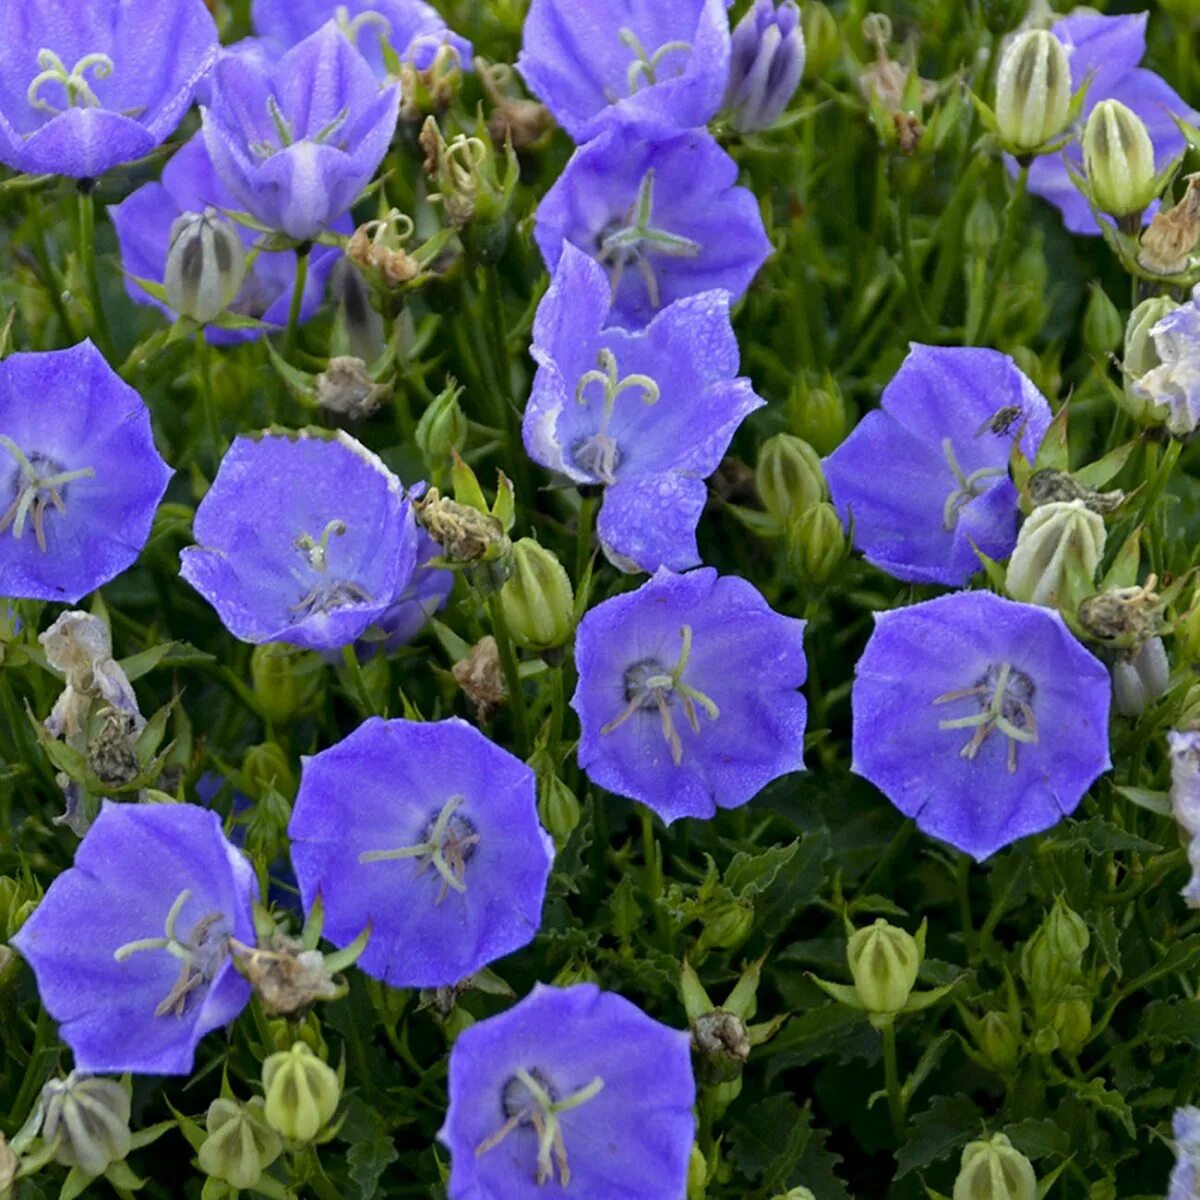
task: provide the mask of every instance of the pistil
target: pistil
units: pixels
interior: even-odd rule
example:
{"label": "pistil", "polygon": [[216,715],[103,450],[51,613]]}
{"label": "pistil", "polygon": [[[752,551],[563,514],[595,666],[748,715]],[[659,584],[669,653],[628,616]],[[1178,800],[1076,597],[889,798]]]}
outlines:
{"label": "pistil", "polygon": [[958,462],[951,439],[947,437],[942,439],[942,447],[945,458],[958,484],[958,488],[951,492],[945,502],[943,512],[943,526],[948,531],[952,531],[956,526],[960,509],[979,496],[987,479],[1007,475],[1007,469],[1003,467],[989,467],[981,468],[969,474],[965,473]]}
{"label": "pistil", "polygon": [[441,886],[435,903],[441,904],[450,889],[462,895],[466,890],[465,872],[467,864],[481,838],[467,819],[455,815],[464,802],[463,796],[452,796],[445,804],[432,822],[425,840],[417,844],[396,849],[367,851],[360,854],[358,861],[363,864],[408,859],[417,859],[417,876],[432,866],[441,877]]}
{"label": "pistil", "polygon": [[615,355],[607,348],[601,348],[597,358],[598,367],[587,372],[580,378],[576,391],[576,402],[586,408],[590,402],[586,392],[590,385],[597,384],[602,390],[602,406],[600,422],[596,433],[583,441],[574,451],[577,465],[593,474],[599,482],[609,485],[616,483],[615,474],[618,458],[618,445],[608,432],[618,398],[625,392],[636,389],[641,391],[643,403],[648,406],[657,403],[661,394],[658,384],[649,376],[637,372],[620,379]]}
{"label": "pistil", "polygon": [[14,498],[8,508],[0,516],[0,535],[11,527],[14,539],[21,540],[27,518],[32,525],[39,549],[44,553],[47,549],[45,533],[45,512],[51,504],[61,515],[66,513],[63,491],[67,484],[80,479],[92,477],[95,473],[92,468],[69,471],[52,470],[43,474],[44,468],[26,456],[11,438],[0,434],[0,447],[9,453],[18,464],[19,472]]}
{"label": "pistil", "polygon": [[1006,663],[991,666],[974,686],[947,692],[935,698],[931,703],[940,705],[977,697],[982,703],[981,711],[970,716],[939,721],[939,728],[947,730],[960,729],[973,729],[972,738],[959,750],[962,757],[973,760],[993,730],[998,730],[1008,739],[1007,754],[1007,769],[1011,774],[1017,770],[1017,744],[1036,744],[1038,740],[1037,721],[1031,705],[1034,689],[1032,680]]}

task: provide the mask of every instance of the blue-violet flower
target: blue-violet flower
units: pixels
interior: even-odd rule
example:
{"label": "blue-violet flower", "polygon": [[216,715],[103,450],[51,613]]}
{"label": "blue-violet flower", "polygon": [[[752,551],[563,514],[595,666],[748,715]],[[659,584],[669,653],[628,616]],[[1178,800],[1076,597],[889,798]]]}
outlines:
{"label": "blue-violet flower", "polygon": [[1153,405],[1153,416],[1164,420],[1167,430],[1174,436],[1182,438],[1192,434],[1200,423],[1200,286],[1196,286],[1189,301],[1166,313],[1149,331],[1158,364],[1132,383],[1134,393]]}
{"label": "blue-violet flower", "polygon": [[1169,1190],[1166,1200],[1193,1200],[1200,1192],[1200,1107],[1186,1106],[1175,1110],[1172,1125],[1176,1156],[1176,1162],[1169,1180]]}
{"label": "blue-violet flower", "polygon": [[1193,875],[1181,893],[1189,907],[1200,908],[1200,731],[1171,731],[1166,734],[1171,765],[1171,789],[1170,794],[1172,814],[1180,827],[1188,837],[1188,859]]}
{"label": "blue-violet flower", "polygon": [[806,50],[798,5],[792,0],[756,0],[733,31],[729,80],[724,105],[731,126],[742,133],[766,129],[780,117],[798,88],[803,74]]}

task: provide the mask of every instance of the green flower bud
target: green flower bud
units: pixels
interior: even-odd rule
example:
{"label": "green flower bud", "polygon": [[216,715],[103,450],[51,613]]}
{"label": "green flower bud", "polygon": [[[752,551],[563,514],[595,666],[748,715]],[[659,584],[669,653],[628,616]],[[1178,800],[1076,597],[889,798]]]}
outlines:
{"label": "green flower bud", "polygon": [[1007,1073],[1015,1066],[1020,1056],[1020,1030],[1008,1014],[1000,1011],[989,1011],[979,1022],[975,1031],[977,1046],[988,1063],[999,1073]]}
{"label": "green flower bud", "polygon": [[586,961],[569,960],[566,965],[557,972],[551,982],[556,987],[569,987],[579,983],[600,984],[602,980],[597,971]]}
{"label": "green flower bud", "polygon": [[837,61],[841,53],[841,36],[836,19],[826,5],[818,0],[811,0],[803,6],[801,22],[806,53],[806,69],[814,77],[823,77],[828,69]]}
{"label": "green flower bud", "polygon": [[275,1161],[282,1149],[280,1137],[265,1124],[263,1100],[255,1098],[244,1106],[230,1099],[218,1098],[211,1103],[206,1116],[207,1139],[199,1147],[198,1158],[201,1169],[209,1176],[223,1181],[240,1191],[255,1188],[265,1169]]}
{"label": "green flower bud", "polygon": [[1145,125],[1137,115],[1118,101],[1109,99],[1098,103],[1088,118],[1083,137],[1084,163],[1093,201],[1100,210],[1117,218],[1140,215],[1157,195],[1154,147]]}
{"label": "green flower bud", "polygon": [[41,1102],[44,1106],[42,1137],[47,1144],[58,1142],[54,1160],[63,1165],[77,1168],[88,1176],[102,1175],[112,1163],[123,1161],[131,1149],[129,1122],[131,1107],[129,1089],[117,1081],[73,1072],[64,1080],[51,1080],[44,1086]]}
{"label": "green flower bud", "polygon": [[241,238],[231,222],[221,218],[215,208],[207,208],[203,214],[186,213],[176,219],[171,228],[164,277],[164,283],[168,305],[178,314],[204,325],[213,321],[223,313],[237,296],[245,276],[245,254]]}
{"label": "green flower bud", "polygon": [[1055,1007],[1051,1017],[1051,1025],[1058,1037],[1059,1047],[1064,1053],[1073,1056],[1081,1050],[1091,1032],[1092,1026],[1091,1003],[1082,999],[1071,999],[1059,1002]]}
{"label": "green flower bud", "polygon": [[337,1073],[319,1058],[303,1042],[297,1042],[288,1050],[271,1055],[263,1064],[262,1080],[265,1096],[264,1114],[268,1125],[290,1142],[311,1142],[332,1118],[340,1098],[340,1084]]}
{"label": "green flower bud", "polygon": [[757,459],[756,482],[759,495],[766,509],[783,528],[814,505],[826,499],[827,489],[820,458],[808,443],[792,434],[780,433],[763,442]]}
{"label": "green flower bud", "polygon": [[1083,335],[1086,348],[1096,357],[1103,357],[1117,350],[1122,343],[1124,335],[1124,326],[1120,313],[1101,285],[1093,283],[1083,319]]}
{"label": "green flower bud", "polygon": [[790,1189],[787,1193],[782,1194],[774,1198],[774,1200],[816,1200],[815,1194],[809,1189],[801,1186]]}
{"label": "green flower bud", "polygon": [[843,441],[848,431],[850,422],[845,403],[835,384],[831,380],[825,388],[801,388],[791,397],[792,424],[794,433],[809,443],[819,455],[828,455]]}
{"label": "green flower bud", "polygon": [[754,905],[750,900],[732,900],[716,906],[711,915],[706,918],[698,943],[699,949],[734,949],[743,943],[752,931],[754,923]]}
{"label": "green flower bud", "polygon": [[998,70],[995,114],[999,132],[1007,148],[1018,155],[1033,153],[1062,132],[1067,123],[1071,97],[1071,76],[1066,47],[1051,32],[1040,30],[1029,30],[1014,37],[1004,53]]}
{"label": "green flower bud", "polygon": [[520,646],[538,652],[561,646],[571,637],[574,627],[574,593],[567,573],[555,555],[531,538],[522,538],[513,545],[513,571],[499,592],[501,604],[511,637]]}
{"label": "green flower bud", "polygon": [[822,502],[810,508],[788,526],[788,562],[803,584],[822,586],[831,581],[846,555],[847,547],[845,531],[835,509],[829,502]]}
{"label": "green flower bud", "polygon": [[268,742],[250,747],[245,753],[242,769],[247,785],[255,798],[259,797],[273,788],[290,800],[295,797],[298,785],[292,766],[283,750],[276,743]]}
{"label": "green flower bud", "polygon": [[1090,936],[1082,918],[1059,897],[1038,930],[1022,949],[1021,973],[1037,1006],[1042,1008],[1056,1001],[1063,990],[1077,983],[1081,975],[1083,955],[1088,947]]}
{"label": "green flower bud", "polygon": [[697,1144],[693,1144],[689,1158],[686,1196],[687,1200],[705,1200],[709,1173],[707,1160]]}
{"label": "green flower bud", "polygon": [[321,685],[325,665],[318,653],[298,649],[282,643],[265,643],[255,647],[251,656],[251,675],[254,694],[268,720],[278,724],[287,724],[311,708]]}
{"label": "green flower bud", "polygon": [[574,791],[557,774],[552,774],[539,781],[538,796],[539,817],[543,826],[553,837],[557,847],[561,850],[579,823],[581,816],[581,805]]}
{"label": "green flower bud", "polygon": [[1007,568],[1005,587],[1012,599],[1049,607],[1072,608],[1093,589],[1095,573],[1105,552],[1106,527],[1102,516],[1090,510],[1082,500],[1052,502],[1037,507],[1022,526]]}
{"label": "green flower bud", "polygon": [[416,441],[428,471],[435,479],[440,479],[450,465],[453,453],[462,450],[466,443],[468,434],[468,422],[460,404],[461,388],[451,382],[426,409],[418,422],[415,434]]}
{"label": "green flower bud", "polygon": [[970,1143],[964,1149],[959,1173],[954,1185],[953,1200],[1037,1200],[1037,1181],[1031,1162],[1012,1146],[1008,1138],[1002,1134],[995,1134],[989,1139]]}
{"label": "green flower bud", "polygon": [[980,193],[973,203],[967,215],[964,230],[964,239],[966,247],[971,254],[978,258],[987,258],[995,248],[1001,236],[1000,223],[992,206],[984,194]]}
{"label": "green flower bud", "polygon": [[922,952],[916,940],[905,931],[880,918],[872,925],[859,930],[850,937],[847,948],[847,959],[859,1000],[869,1013],[884,1015],[894,1014],[904,1007],[916,982]]}

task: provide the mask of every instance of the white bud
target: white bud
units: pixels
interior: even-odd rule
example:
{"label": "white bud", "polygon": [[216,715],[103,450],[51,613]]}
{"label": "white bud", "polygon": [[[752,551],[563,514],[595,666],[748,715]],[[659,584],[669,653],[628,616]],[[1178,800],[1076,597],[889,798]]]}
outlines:
{"label": "white bud", "polygon": [[1008,147],[1018,153],[1034,151],[1062,132],[1067,122],[1071,96],[1070,68],[1065,47],[1053,34],[1043,30],[1030,30],[1015,36],[1002,57],[997,79],[996,117],[1000,133]]}
{"label": "white bud", "polygon": [[1103,518],[1090,510],[1082,499],[1042,504],[1029,516],[1022,527],[1007,569],[1006,590],[1013,599],[1049,607],[1069,602],[1077,583],[1085,592],[1089,589],[1105,549],[1106,530]]}
{"label": "white bud", "polygon": [[1083,138],[1084,161],[1093,201],[1100,210],[1118,218],[1140,215],[1157,195],[1154,147],[1144,123],[1134,112],[1116,100],[1105,100],[1098,104],[1088,119]]}
{"label": "white bud", "polygon": [[203,324],[213,321],[223,313],[237,296],[245,277],[245,253],[241,239],[232,225],[218,215],[215,209],[209,208],[203,214],[185,213],[174,222],[171,229],[164,281],[168,304],[177,313]]}

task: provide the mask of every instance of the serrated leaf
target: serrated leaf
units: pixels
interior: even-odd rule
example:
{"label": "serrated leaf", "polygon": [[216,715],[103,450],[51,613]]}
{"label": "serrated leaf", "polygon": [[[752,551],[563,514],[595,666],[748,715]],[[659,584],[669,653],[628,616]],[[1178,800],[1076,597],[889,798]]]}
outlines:
{"label": "serrated leaf", "polygon": [[910,1123],[908,1138],[896,1155],[897,1169],[895,1178],[898,1180],[913,1171],[927,1166],[945,1157],[981,1130],[982,1113],[968,1096],[958,1095],[937,1097],[928,1109],[914,1117]]}
{"label": "serrated leaf", "polygon": [[1042,1119],[1028,1118],[1020,1122],[1008,1125],[1002,1131],[1019,1151],[1032,1160],[1038,1159],[1053,1155],[1066,1156],[1071,1152],[1071,1136],[1052,1120],[1048,1118]]}
{"label": "serrated leaf", "polygon": [[1200,1000],[1180,1000],[1176,1001],[1153,1001],[1147,1007],[1139,1023],[1139,1033],[1148,1040],[1172,1043],[1188,1043],[1200,1049]]}
{"label": "serrated leaf", "polygon": [[1083,1102],[1092,1106],[1121,1124],[1131,1138],[1137,1136],[1131,1109],[1122,1095],[1105,1087],[1105,1081],[1101,1078],[1095,1078],[1086,1082],[1070,1081],[1076,1096]]}
{"label": "serrated leaf", "polygon": [[743,1123],[735,1129],[731,1138],[730,1156],[743,1174],[752,1181],[760,1181],[764,1193],[770,1195],[787,1189],[811,1137],[811,1109],[799,1107],[790,1094],[774,1095],[750,1109]]}
{"label": "serrated leaf", "polygon": [[797,839],[784,846],[776,846],[755,854],[743,851],[737,853],[726,870],[724,880],[727,887],[739,898],[751,897],[759,894],[771,887],[781,870],[794,859],[802,843]]}
{"label": "serrated leaf", "polygon": [[1083,845],[1094,854],[1101,854],[1128,851],[1154,852],[1163,849],[1159,844],[1130,833],[1102,816],[1094,816],[1083,821],[1068,819],[1059,825],[1052,836],[1054,846]]}
{"label": "serrated leaf", "polygon": [[378,1190],[379,1182],[387,1168],[399,1159],[399,1155],[391,1138],[381,1134],[370,1139],[353,1143],[347,1152],[347,1162],[351,1179],[357,1189],[358,1200],[373,1200]]}

